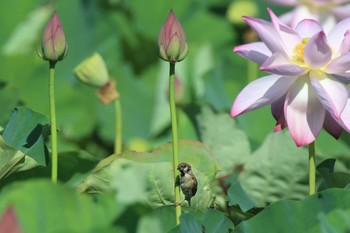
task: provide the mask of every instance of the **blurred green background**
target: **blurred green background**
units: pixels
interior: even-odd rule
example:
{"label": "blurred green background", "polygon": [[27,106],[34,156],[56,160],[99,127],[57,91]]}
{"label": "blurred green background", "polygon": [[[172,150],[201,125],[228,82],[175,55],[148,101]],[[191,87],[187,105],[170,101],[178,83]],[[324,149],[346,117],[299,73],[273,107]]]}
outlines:
{"label": "blurred green background", "polygon": [[[180,138],[193,139],[199,138],[193,124],[200,105],[209,104],[217,111],[228,111],[236,93],[246,84],[245,61],[232,53],[232,47],[240,39],[236,32],[236,26],[229,22],[226,13],[229,1],[152,1],[125,1],[109,0],[59,1],[53,2],[35,0],[31,1],[0,2],[0,43],[1,47],[0,78],[1,82],[0,101],[1,110],[0,125],[4,127],[14,106],[24,105],[49,117],[48,94],[48,64],[37,57],[36,50],[40,50],[41,36],[43,29],[55,8],[62,22],[69,46],[68,57],[56,66],[56,96],[60,146],[60,151],[82,148],[102,158],[112,152],[114,132],[114,113],[113,106],[104,106],[97,100],[95,90],[78,82],[72,72],[75,66],[88,56],[97,51],[103,56],[113,79],[117,80],[117,88],[120,93],[123,110],[123,143],[127,149],[148,150],[162,143],[170,140],[169,133],[170,120],[167,102],[168,65],[157,57],[157,39],[160,28],[172,8],[185,29],[190,49],[189,57],[177,65],[177,72],[185,90],[181,100],[182,110],[179,117],[182,127]],[[266,132],[271,129],[268,125]]]}
{"label": "blurred green background", "polygon": [[[191,162],[202,183],[201,190],[194,199],[194,209],[206,209],[214,195],[220,211],[208,209],[202,219],[204,223],[216,213],[223,220],[224,213],[235,223],[237,215],[225,204],[235,205],[237,192],[246,192],[254,207],[262,207],[279,200],[301,200],[307,197],[308,186],[307,181],[308,172],[307,149],[296,147],[287,130],[277,133],[271,133],[275,123],[268,106],[232,119],[229,114],[234,98],[247,83],[266,74],[259,72],[257,67],[232,52],[234,46],[258,39],[241,19],[242,14],[269,20],[266,7],[272,8],[277,15],[290,10],[272,5],[262,0],[163,0],[61,0],[53,1],[31,0],[0,1],[0,131],[9,122],[11,111],[17,106],[25,106],[49,117],[48,64],[37,57],[36,50],[40,51],[41,34],[53,11],[57,9],[68,43],[68,56],[56,65],[56,110],[59,130],[58,134],[60,158],[59,177],[66,185],[87,191],[92,187],[107,194],[102,197],[102,206],[109,207],[100,211],[86,211],[92,219],[100,216],[107,221],[98,227],[109,225],[118,218],[118,225],[129,224],[133,232],[165,232],[152,230],[156,224],[164,224],[159,219],[170,217],[166,213],[173,213],[173,207],[166,206],[173,201],[171,167],[171,149],[169,144],[162,145],[171,141],[171,128],[168,101],[168,79],[169,65],[158,57],[157,41],[159,31],[171,8],[185,30],[190,51],[186,59],[176,65],[176,72],[181,84],[177,97],[179,129],[179,139],[201,141],[180,143],[182,156]],[[105,60],[111,76],[116,81],[123,112],[123,149],[141,152],[149,152],[156,148],[162,147],[151,154],[126,151],[121,159],[109,158],[108,165],[99,167],[91,172],[98,162],[113,153],[114,131],[114,105],[102,105],[97,98],[96,90],[81,83],[74,77],[73,70],[79,63],[95,52],[99,52]],[[338,142],[323,131],[316,143],[318,164],[326,158],[336,158],[337,177],[332,177],[334,160],[323,166],[318,177],[320,190],[332,187],[344,187],[350,179],[344,172],[350,168],[349,134],[344,132]],[[17,203],[17,209],[24,212],[29,210],[27,198],[58,204],[56,195],[68,196],[63,206],[62,211],[76,198],[87,208],[94,208],[95,196],[76,196],[76,192],[57,186],[57,191],[47,192],[52,189],[48,181],[35,181],[34,184],[13,186],[13,191],[0,193],[5,196],[0,203],[2,211],[9,202]],[[150,193],[145,174],[155,167],[152,174],[158,179],[151,182],[155,187],[159,181],[165,191],[167,203],[159,204],[159,200],[147,203],[158,207],[153,211],[138,202]],[[30,172],[17,173],[9,177],[8,183],[21,177],[47,177]],[[120,195],[129,198],[134,202],[124,204]],[[108,197],[110,190],[123,191],[112,197]],[[277,217],[290,217],[277,209]],[[182,216],[192,224],[192,214]],[[46,204],[42,212],[50,212],[50,204]],[[135,225],[134,218],[145,216]],[[28,226],[34,224],[31,217],[27,219]],[[327,182],[329,177],[341,183]],[[37,193],[47,193],[47,198],[43,198]],[[74,227],[80,225],[71,217]],[[225,218],[224,224],[233,224]],[[284,222],[276,220],[285,228]],[[36,228],[27,232],[37,232]],[[39,215],[41,210],[38,204]]]}
{"label": "blurred green background", "polygon": [[[114,105],[103,106],[96,97],[96,90],[84,85],[74,78],[73,68],[85,58],[98,51],[106,61],[111,77],[116,80],[123,110],[123,148],[141,151],[148,151],[170,140],[170,119],[167,98],[168,86],[168,64],[157,57],[157,39],[159,31],[170,10],[174,10],[186,33],[190,51],[187,58],[176,65],[176,72],[185,91],[178,97],[180,132],[180,139],[203,140],[200,127],[207,126],[199,119],[204,106],[208,107],[216,114],[228,114],[235,97],[248,82],[265,74],[256,71],[257,67],[249,63],[232,52],[233,46],[257,39],[241,19],[241,15],[246,15],[267,18],[266,7],[271,7],[278,15],[288,10],[260,1],[192,0],[163,1],[153,0],[147,2],[139,0],[85,0],[75,1],[61,0],[52,2],[36,0],[21,1],[16,0],[0,2],[0,105],[2,113],[0,117],[0,126],[5,127],[14,106],[27,106],[38,112],[48,116],[48,64],[40,59],[35,52],[40,49],[42,31],[55,8],[62,22],[69,46],[67,58],[56,65],[56,96],[59,133],[59,152],[82,149],[99,158],[105,157],[113,152],[114,124]],[[236,118],[237,125],[247,134],[252,151],[258,148],[272,130],[274,123],[269,106]],[[348,135],[342,136],[342,142],[338,142],[322,132],[318,145],[320,153],[341,156],[348,152]],[[214,128],[224,128],[223,134],[229,133],[230,127],[214,120],[210,126]],[[216,141],[226,147],[230,140],[228,139],[222,142]]]}

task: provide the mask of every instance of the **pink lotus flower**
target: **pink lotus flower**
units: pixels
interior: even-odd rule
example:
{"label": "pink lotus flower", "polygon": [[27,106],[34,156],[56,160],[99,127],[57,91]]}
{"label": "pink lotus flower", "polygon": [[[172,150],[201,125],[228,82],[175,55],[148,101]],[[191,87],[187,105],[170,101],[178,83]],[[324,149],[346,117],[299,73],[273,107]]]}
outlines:
{"label": "pink lotus flower", "polygon": [[271,2],[279,5],[290,6],[296,7],[293,10],[285,14],[280,17],[281,21],[294,28],[301,20],[306,19],[313,19],[319,22],[323,27],[326,32],[330,30],[338,22],[350,16],[350,4],[344,5],[345,3],[349,3],[349,0],[268,0]]}
{"label": "pink lotus flower", "polygon": [[273,115],[277,122],[274,131],[278,131],[287,126],[297,146],[307,145],[315,140],[323,126],[333,137],[338,138],[343,128],[349,132],[350,126],[350,112],[349,89],[346,85],[350,80],[350,18],[340,21],[327,35],[319,23],[314,20],[307,19],[300,22],[294,29],[281,23],[272,11],[268,9],[272,22],[250,17],[243,18],[257,34],[263,42],[256,42],[235,47],[233,51],[245,58],[260,64],[260,70],[265,71],[272,74],[249,83],[237,96],[231,110],[231,116],[234,117],[266,105],[271,104]]}
{"label": "pink lotus flower", "polygon": [[62,60],[66,57],[68,48],[67,42],[66,41],[64,32],[60,21],[56,12],[55,11],[52,17],[48,23],[43,33],[42,40],[42,53],[40,56],[45,60],[55,63],[58,61]]}
{"label": "pink lotus flower", "polygon": [[160,31],[158,38],[159,54],[162,59],[169,62],[173,63],[178,62],[184,59],[187,55],[189,50],[186,39],[185,33],[180,23],[177,19],[175,15],[172,10],[171,10],[167,18]]}

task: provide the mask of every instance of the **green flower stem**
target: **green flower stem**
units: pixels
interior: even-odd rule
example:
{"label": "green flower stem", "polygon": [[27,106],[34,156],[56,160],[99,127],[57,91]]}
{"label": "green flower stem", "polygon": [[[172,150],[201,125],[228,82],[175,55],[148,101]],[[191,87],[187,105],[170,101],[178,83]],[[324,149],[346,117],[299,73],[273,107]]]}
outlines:
{"label": "green flower stem", "polygon": [[179,163],[178,154],[178,142],[177,121],[176,114],[175,93],[175,63],[170,63],[169,87],[169,95],[170,109],[172,126],[173,154],[173,168],[174,172],[175,188],[175,199],[176,207],[175,205],[176,219],[176,224],[179,225],[180,223],[181,207],[180,202],[181,204],[180,193],[180,187],[176,182],[178,178],[179,174],[177,167]]}
{"label": "green flower stem", "polygon": [[115,154],[121,154],[122,150],[122,111],[121,107],[120,98],[117,98],[115,101],[115,127],[116,127],[114,150]]}
{"label": "green flower stem", "polygon": [[51,135],[51,142],[52,150],[51,148],[52,160],[51,179],[53,183],[57,183],[58,165],[57,143],[57,132],[56,121],[55,100],[54,89],[55,69],[55,63],[50,62],[50,68],[49,89],[49,101],[50,105]]}
{"label": "green flower stem", "polygon": [[258,64],[255,63],[251,61],[248,61],[247,67],[247,71],[248,83],[249,83],[257,79],[258,75],[258,68],[259,70]]}
{"label": "green flower stem", "polygon": [[315,142],[313,142],[309,144],[309,195],[313,195],[316,191],[316,175],[315,158]]}

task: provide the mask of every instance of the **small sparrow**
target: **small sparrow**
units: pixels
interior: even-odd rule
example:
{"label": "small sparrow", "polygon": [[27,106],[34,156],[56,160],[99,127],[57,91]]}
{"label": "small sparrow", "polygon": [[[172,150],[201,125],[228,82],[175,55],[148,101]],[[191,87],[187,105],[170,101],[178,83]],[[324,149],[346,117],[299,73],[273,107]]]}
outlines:
{"label": "small sparrow", "polygon": [[177,170],[181,171],[180,172],[180,176],[179,179],[180,187],[182,191],[185,196],[185,200],[187,200],[189,204],[190,207],[191,205],[191,201],[190,203],[191,198],[195,195],[197,191],[197,187],[198,183],[196,177],[193,175],[191,167],[188,163],[183,162],[178,165]]}

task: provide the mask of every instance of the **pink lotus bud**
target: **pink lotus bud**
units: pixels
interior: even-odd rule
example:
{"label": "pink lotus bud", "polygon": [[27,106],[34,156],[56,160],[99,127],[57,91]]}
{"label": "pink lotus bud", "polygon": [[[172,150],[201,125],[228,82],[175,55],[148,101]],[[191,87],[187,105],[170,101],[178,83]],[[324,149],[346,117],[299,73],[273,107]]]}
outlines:
{"label": "pink lotus bud", "polygon": [[22,233],[22,232],[18,219],[12,206],[8,206],[10,207],[7,207],[0,220],[0,232],[13,233]]}
{"label": "pink lotus bud", "polygon": [[62,26],[60,21],[56,12],[55,11],[52,17],[48,23],[44,31],[42,38],[42,52],[41,57],[45,60],[47,60],[53,63],[55,63],[65,58],[67,54],[68,45],[67,44]]}
{"label": "pink lotus bud", "polygon": [[158,39],[159,53],[161,58],[166,61],[173,63],[178,62],[182,60],[187,56],[188,52],[188,47],[186,39],[185,34],[181,25],[174,14],[172,10],[171,10],[167,18],[160,31]]}

